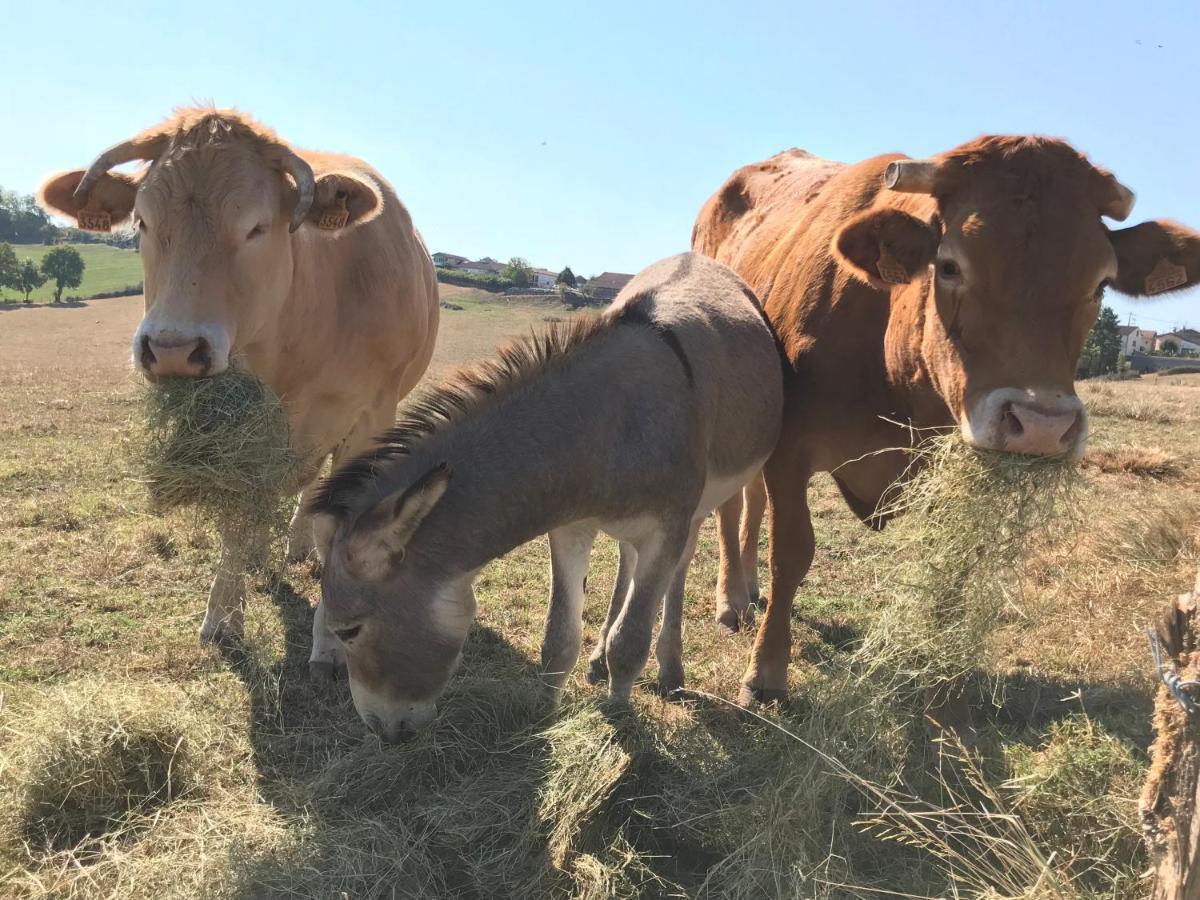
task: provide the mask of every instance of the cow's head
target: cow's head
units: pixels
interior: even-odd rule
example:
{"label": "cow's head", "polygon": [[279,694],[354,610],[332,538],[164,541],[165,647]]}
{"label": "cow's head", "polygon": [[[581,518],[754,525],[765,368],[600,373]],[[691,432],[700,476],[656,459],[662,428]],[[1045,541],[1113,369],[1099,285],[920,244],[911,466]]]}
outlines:
{"label": "cow's head", "polygon": [[859,215],[839,230],[834,241],[836,255],[860,278],[893,292],[893,303],[918,309],[920,364],[954,416],[965,439],[976,446],[1037,455],[1082,455],[1087,439],[1087,415],[1073,388],[1077,362],[1107,286],[1132,296],[1152,295],[1200,283],[1200,234],[1174,223],[1154,221],[1110,231],[1100,219],[1125,220],[1133,206],[1134,195],[1110,174],[1095,167],[1065,142],[1041,138],[987,137],[930,160],[899,160],[889,163],[883,181],[889,190],[933,199],[906,201],[883,192],[878,206]]}
{"label": "cow's head", "polygon": [[[54,175],[42,187],[38,198],[46,209],[74,218],[81,228],[104,231],[133,217],[141,233],[140,245],[145,274],[145,316],[133,339],[133,363],[148,376],[206,376],[225,371],[232,354],[253,343],[267,325],[276,320],[291,289],[298,240],[337,233],[376,216],[383,203],[379,188],[361,175],[335,171],[316,178],[310,165],[270,132],[232,112],[210,110],[185,111],[161,127],[104,151],[88,168]],[[111,168],[138,159],[150,164],[134,176],[111,172]]]}

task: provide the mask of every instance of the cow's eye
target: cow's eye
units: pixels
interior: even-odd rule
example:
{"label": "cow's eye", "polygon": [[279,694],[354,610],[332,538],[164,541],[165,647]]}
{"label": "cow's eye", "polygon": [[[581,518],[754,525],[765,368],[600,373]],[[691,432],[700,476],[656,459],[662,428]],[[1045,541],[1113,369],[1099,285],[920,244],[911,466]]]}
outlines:
{"label": "cow's eye", "polygon": [[1097,287],[1093,295],[1094,302],[1100,302],[1104,296],[1109,283],[1108,279],[1104,279]]}
{"label": "cow's eye", "polygon": [[266,230],[267,230],[265,225],[260,223],[252,228],[246,235],[246,240],[251,240],[265,234]]}
{"label": "cow's eye", "polygon": [[149,231],[147,224],[143,218],[138,217],[136,221],[137,227],[141,233],[145,233]]}
{"label": "cow's eye", "polygon": [[938,273],[942,278],[949,279],[955,279],[961,276],[961,270],[957,263],[951,259],[943,259],[937,262]]}
{"label": "cow's eye", "polygon": [[357,625],[350,628],[335,630],[335,635],[342,641],[349,641],[356,637],[361,631],[361,625]]}

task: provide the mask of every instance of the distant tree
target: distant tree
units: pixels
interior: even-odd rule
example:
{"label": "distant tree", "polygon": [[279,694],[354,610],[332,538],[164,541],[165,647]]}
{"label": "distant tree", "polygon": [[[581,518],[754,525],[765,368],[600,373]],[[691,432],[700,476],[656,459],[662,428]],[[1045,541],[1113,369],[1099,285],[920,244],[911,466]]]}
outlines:
{"label": "distant tree", "polygon": [[47,277],[31,259],[24,259],[19,269],[14,287],[23,293],[25,304],[30,303],[30,293],[40,287],[47,281]]}
{"label": "distant tree", "polygon": [[556,277],[556,284],[573,288],[577,286],[577,280],[574,274],[569,267],[565,267]]}
{"label": "distant tree", "polygon": [[0,294],[5,287],[17,287],[16,281],[20,266],[14,250],[11,245],[5,242],[0,244]]}
{"label": "distant tree", "polygon": [[1078,372],[1082,377],[1091,377],[1117,372],[1119,365],[1121,342],[1118,317],[1112,309],[1106,306],[1101,311],[1089,334],[1080,357]]}
{"label": "distant tree", "polygon": [[38,205],[33,195],[21,195],[14,192],[0,189],[0,240],[18,243],[35,243],[43,240],[48,228],[56,230],[45,213]]}
{"label": "distant tree", "polygon": [[41,271],[56,283],[54,299],[55,304],[60,302],[64,288],[77,287],[81,284],[85,265],[83,258],[75,248],[65,245],[60,245],[49,251],[42,260]]}
{"label": "distant tree", "polygon": [[1179,345],[1174,341],[1169,339],[1163,341],[1160,348],[1163,353],[1167,355],[1177,355],[1179,351]]}
{"label": "distant tree", "polygon": [[522,287],[527,286],[533,282],[534,276],[533,270],[528,261],[520,257],[514,257],[509,260],[502,273],[502,278],[511,281],[515,286]]}

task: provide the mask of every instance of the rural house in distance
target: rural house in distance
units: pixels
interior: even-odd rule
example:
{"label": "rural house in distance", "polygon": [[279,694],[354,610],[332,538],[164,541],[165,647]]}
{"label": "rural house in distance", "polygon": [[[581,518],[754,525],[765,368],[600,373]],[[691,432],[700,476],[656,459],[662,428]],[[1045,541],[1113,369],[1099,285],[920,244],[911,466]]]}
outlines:
{"label": "rural house in distance", "polygon": [[1172,349],[1182,355],[1200,355],[1200,331],[1184,328],[1171,332],[1160,334],[1156,338],[1155,348],[1160,351],[1167,351]]}
{"label": "rural house in distance", "polygon": [[1155,348],[1156,331],[1139,329],[1135,326],[1121,326],[1117,329],[1121,339],[1121,352],[1126,358],[1136,352],[1146,353],[1151,351]]}
{"label": "rural house in distance", "polygon": [[587,282],[587,292],[594,298],[600,300],[612,300],[633,277],[631,274],[604,272]]}
{"label": "rural house in distance", "polygon": [[431,254],[432,260],[435,266],[442,268],[457,268],[468,261],[466,257],[444,252],[436,252]]}

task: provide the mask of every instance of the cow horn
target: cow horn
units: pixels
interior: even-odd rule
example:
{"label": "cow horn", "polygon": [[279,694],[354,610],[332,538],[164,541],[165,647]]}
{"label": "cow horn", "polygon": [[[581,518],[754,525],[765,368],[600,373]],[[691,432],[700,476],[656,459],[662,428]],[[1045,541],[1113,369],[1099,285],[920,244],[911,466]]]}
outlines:
{"label": "cow horn", "polygon": [[909,193],[932,193],[938,168],[936,161],[907,159],[894,161],[888,164],[883,177],[885,187],[894,191]]}
{"label": "cow horn", "polygon": [[157,154],[153,144],[148,145],[133,138],[107,149],[98,156],[85,172],[73,193],[73,199],[80,207],[86,203],[88,195],[98,179],[115,166],[135,160],[147,160],[156,158]]}
{"label": "cow horn", "polygon": [[1109,196],[1102,207],[1102,213],[1116,221],[1124,221],[1131,212],[1136,198],[1134,193],[1114,178],[1110,177]]}
{"label": "cow horn", "polygon": [[315,182],[313,172],[309,164],[293,152],[289,150],[281,159],[281,166],[294,179],[299,195],[291,219],[289,230],[294,233],[301,225],[308,214],[313,202],[315,191]]}

